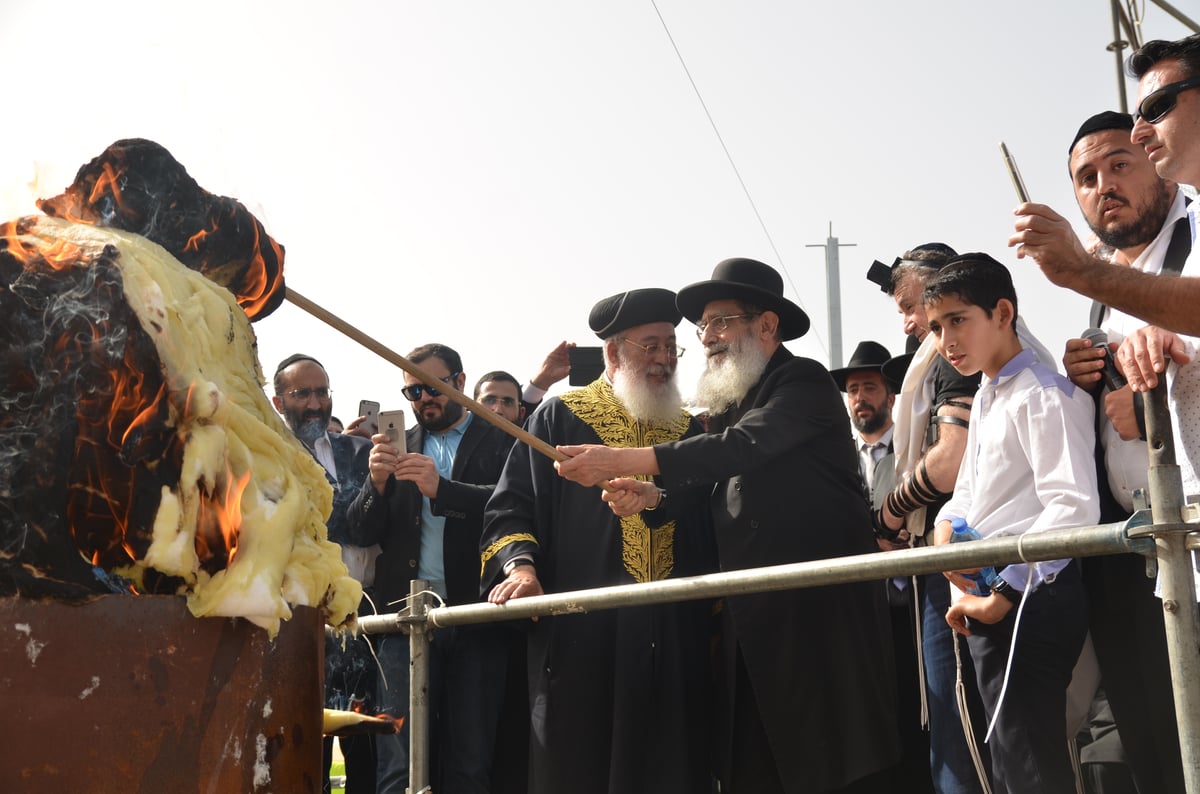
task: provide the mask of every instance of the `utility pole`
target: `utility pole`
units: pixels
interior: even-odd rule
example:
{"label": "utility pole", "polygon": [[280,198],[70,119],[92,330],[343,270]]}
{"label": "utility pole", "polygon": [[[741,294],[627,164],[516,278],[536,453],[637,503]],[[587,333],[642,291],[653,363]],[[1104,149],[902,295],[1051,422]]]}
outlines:
{"label": "utility pole", "polygon": [[842,335],[839,262],[838,247],[855,247],[855,244],[840,244],[837,238],[832,236],[832,222],[829,221],[829,236],[824,244],[810,244],[805,247],[825,247],[827,296],[830,348],[830,369],[842,368]]}

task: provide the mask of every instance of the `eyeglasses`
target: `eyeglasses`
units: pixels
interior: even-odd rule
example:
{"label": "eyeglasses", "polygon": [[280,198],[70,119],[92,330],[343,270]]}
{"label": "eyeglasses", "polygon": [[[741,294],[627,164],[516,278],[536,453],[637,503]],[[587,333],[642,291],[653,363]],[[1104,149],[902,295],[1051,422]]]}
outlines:
{"label": "eyeglasses", "polygon": [[1135,121],[1140,118],[1151,124],[1155,124],[1162,120],[1176,106],[1178,95],[1184,90],[1200,87],[1200,78],[1192,78],[1170,84],[1159,89],[1146,96],[1139,105],[1135,114]]}
{"label": "eyeglasses", "polygon": [[479,399],[483,405],[490,407],[498,404],[507,408],[511,408],[517,406],[517,399],[510,397],[501,397],[494,395],[486,395]]}
{"label": "eyeglasses", "polygon": [[[401,389],[401,393],[407,400],[415,402],[421,399],[424,393],[428,393],[432,397],[438,397],[442,394],[438,389],[424,384],[412,384]],[[456,372],[446,377],[437,379],[448,385],[452,385],[455,380],[461,373]]]}
{"label": "eyeglasses", "polygon": [[702,338],[707,329],[711,326],[715,333],[721,333],[727,330],[729,320],[758,317],[762,312],[755,312],[736,315],[726,315],[713,317],[707,320],[701,320],[696,323],[696,333],[698,338]]}
{"label": "eyeglasses", "polygon": [[685,349],[677,345],[661,345],[657,344],[645,345],[640,344],[625,337],[624,341],[641,349],[651,356],[657,355],[660,351],[665,351],[668,357],[677,359],[684,355]]}
{"label": "eyeglasses", "polygon": [[286,392],[287,396],[298,401],[305,402],[315,395],[319,401],[325,402],[331,399],[332,395],[332,390],[327,387],[320,387],[316,388],[310,388],[294,389]]}

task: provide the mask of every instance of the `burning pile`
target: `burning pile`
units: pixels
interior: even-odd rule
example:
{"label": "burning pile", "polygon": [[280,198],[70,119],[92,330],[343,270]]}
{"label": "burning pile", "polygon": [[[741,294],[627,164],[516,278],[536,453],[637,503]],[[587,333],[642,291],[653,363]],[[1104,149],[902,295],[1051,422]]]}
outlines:
{"label": "burning pile", "polygon": [[322,469],[285,428],[265,397],[250,319],[269,314],[283,300],[283,251],[239,202],[204,192],[164,148],[147,140],[119,141],[81,170],[65,194],[37,203],[49,217],[26,217],[0,226],[0,447],[0,595],[79,600],[102,592],[185,593],[193,615],[244,616],[274,632],[295,605],[320,606],[335,626],[353,615],[361,594],[324,532],[332,497]]}

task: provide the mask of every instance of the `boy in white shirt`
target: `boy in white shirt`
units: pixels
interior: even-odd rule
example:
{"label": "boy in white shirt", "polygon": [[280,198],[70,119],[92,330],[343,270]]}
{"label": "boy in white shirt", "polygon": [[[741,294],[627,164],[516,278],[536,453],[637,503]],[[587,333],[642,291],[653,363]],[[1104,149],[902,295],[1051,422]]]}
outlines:
{"label": "boy in white shirt", "polygon": [[[965,254],[949,262],[927,286],[922,300],[940,353],[964,376],[981,371],[985,376],[972,406],[968,440],[953,496],[936,518],[935,543],[949,543],[952,517],[963,518],[985,538],[1094,524],[1099,518],[1094,457],[1094,407],[1090,396],[1065,378],[1036,362],[1014,333],[1018,302],[1008,269],[984,253]],[[1074,780],[1066,744],[1065,693],[1087,632],[1087,605],[1077,566],[1070,560],[1003,566],[989,596],[964,595],[949,608],[946,619],[954,630],[966,636],[989,721],[1000,710],[990,742],[994,794],[1074,791]],[[964,593],[971,588],[962,572],[948,572],[946,577]],[[1012,645],[1016,645],[1001,708],[1000,700]],[[1026,589],[1028,593],[1017,630],[1018,606]]]}

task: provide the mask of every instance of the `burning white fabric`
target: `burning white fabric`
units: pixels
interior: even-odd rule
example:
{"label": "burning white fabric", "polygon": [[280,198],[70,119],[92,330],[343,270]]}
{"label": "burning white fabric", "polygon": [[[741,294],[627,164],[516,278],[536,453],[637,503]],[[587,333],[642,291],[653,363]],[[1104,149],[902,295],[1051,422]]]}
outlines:
{"label": "burning white fabric", "polygon": [[[359,584],[348,576],[337,546],[326,539],[325,520],[332,507],[332,493],[321,468],[286,428],[266,398],[251,324],[231,292],[184,266],[158,244],[129,232],[40,216],[8,225],[7,250],[37,251],[50,258],[73,246],[83,253],[82,262],[106,257],[119,269],[124,297],[156,351],[165,387],[166,423],[183,449],[178,482],[164,482],[145,552],[123,541],[132,563],[111,571],[137,584],[151,571],[177,578],[194,615],[242,616],[274,633],[295,605],[319,606],[333,626],[351,622],[362,593]],[[204,562],[220,542],[228,562],[217,570]],[[162,410],[148,403],[146,411]]]}

